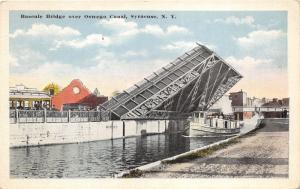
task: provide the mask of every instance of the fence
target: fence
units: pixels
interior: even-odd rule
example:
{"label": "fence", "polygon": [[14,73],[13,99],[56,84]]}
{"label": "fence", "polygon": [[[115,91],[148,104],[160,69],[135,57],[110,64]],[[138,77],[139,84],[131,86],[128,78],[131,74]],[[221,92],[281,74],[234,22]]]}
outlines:
{"label": "fence", "polygon": [[9,119],[10,117],[10,123],[58,123],[79,122],[92,122],[109,121],[110,119],[110,113],[106,111],[100,110],[102,111],[63,111],[41,110],[21,110],[15,109],[17,110],[10,110]]}
{"label": "fence", "polygon": [[[161,120],[171,120],[186,119],[191,116],[192,116],[192,113],[184,113],[171,111],[159,110],[153,110],[145,116],[141,116],[137,119],[142,119]],[[138,118],[134,118],[136,119]]]}
{"label": "fence", "polygon": [[232,107],[234,112],[243,112],[247,111],[252,112],[280,112],[285,111],[283,110],[289,111],[289,106],[280,106],[276,107],[268,106],[255,107],[239,106],[234,106]]}

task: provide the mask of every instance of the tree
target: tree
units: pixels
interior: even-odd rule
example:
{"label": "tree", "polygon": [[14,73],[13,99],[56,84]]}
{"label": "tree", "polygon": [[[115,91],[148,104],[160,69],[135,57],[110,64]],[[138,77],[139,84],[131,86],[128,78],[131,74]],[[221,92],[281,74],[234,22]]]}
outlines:
{"label": "tree", "polygon": [[46,85],[43,89],[43,91],[47,92],[51,95],[56,95],[59,91],[60,93],[60,88],[58,84],[54,83],[50,83]]}
{"label": "tree", "polygon": [[116,90],[112,92],[112,97],[116,96],[116,95],[120,94],[120,91]]}

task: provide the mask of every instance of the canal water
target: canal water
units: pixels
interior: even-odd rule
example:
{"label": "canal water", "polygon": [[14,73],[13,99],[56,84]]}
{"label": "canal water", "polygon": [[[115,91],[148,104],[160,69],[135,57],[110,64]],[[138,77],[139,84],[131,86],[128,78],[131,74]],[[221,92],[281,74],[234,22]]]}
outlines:
{"label": "canal water", "polygon": [[219,140],[225,139],[225,137],[210,138],[192,138],[184,137],[180,134],[169,135],[161,134],[159,135],[154,135],[141,137],[141,136],[129,138],[73,144],[50,145],[48,146],[17,148],[10,149],[10,177],[13,178],[91,178],[112,177],[116,173],[143,165],[172,156],[197,148],[210,144]]}

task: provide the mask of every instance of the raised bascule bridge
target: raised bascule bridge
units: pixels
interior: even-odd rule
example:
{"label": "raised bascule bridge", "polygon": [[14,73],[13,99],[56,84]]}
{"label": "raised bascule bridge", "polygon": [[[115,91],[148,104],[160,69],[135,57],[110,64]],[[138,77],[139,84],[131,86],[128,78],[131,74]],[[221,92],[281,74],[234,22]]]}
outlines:
{"label": "raised bascule bridge", "polygon": [[[194,48],[159,70],[144,79],[103,104],[98,110],[88,111],[71,111],[35,110],[10,110],[10,147],[34,146],[54,144],[75,143],[122,138],[136,136],[145,136],[152,134],[169,133],[167,134],[182,133],[192,135],[195,128],[199,130],[197,123],[203,120],[201,116],[220,98],[234,85],[243,77],[222,59],[209,49],[199,44]],[[218,129],[223,131],[220,121],[224,122],[225,127],[227,122],[219,119],[217,121],[210,118],[204,124],[218,125]],[[200,114],[199,119],[194,119],[198,114]],[[203,110],[203,114],[198,112]],[[227,125],[232,126],[231,122]]]}
{"label": "raised bascule bridge", "polygon": [[143,119],[147,120],[164,119],[176,119],[188,117],[192,112],[197,110],[206,111],[211,106],[239,81],[243,77],[235,69],[228,64],[214,52],[203,45],[197,43],[197,46],[176,59],[136,84],[119,94],[113,97],[108,101],[101,105],[100,109],[106,112],[110,112],[111,120],[134,120]]}

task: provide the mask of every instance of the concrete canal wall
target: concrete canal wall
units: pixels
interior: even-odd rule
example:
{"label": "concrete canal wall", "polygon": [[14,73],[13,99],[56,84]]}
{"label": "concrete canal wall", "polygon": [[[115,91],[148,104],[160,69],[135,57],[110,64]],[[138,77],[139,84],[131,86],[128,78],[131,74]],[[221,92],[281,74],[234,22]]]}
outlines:
{"label": "concrete canal wall", "polygon": [[186,121],[182,120],[133,120],[125,121],[117,121],[95,122],[66,123],[20,123],[10,124],[10,147],[14,147],[33,146],[55,144],[72,143],[76,143],[92,141],[113,139],[136,136],[153,134],[182,132],[186,126]]}

